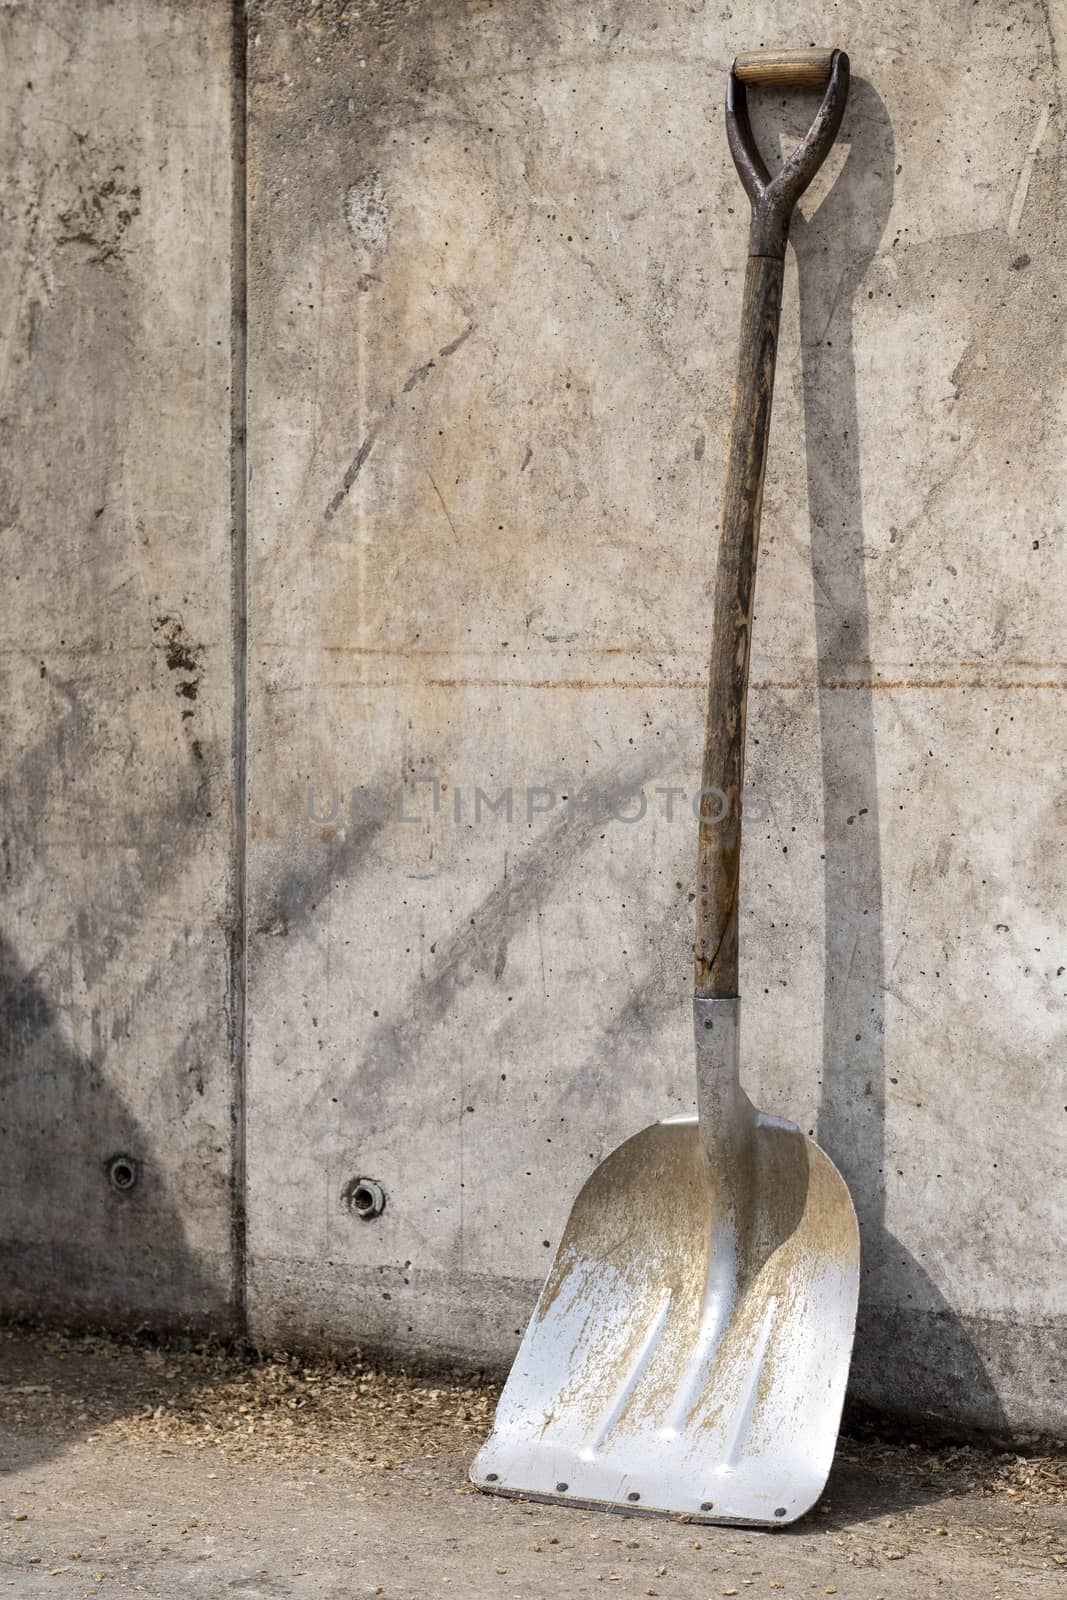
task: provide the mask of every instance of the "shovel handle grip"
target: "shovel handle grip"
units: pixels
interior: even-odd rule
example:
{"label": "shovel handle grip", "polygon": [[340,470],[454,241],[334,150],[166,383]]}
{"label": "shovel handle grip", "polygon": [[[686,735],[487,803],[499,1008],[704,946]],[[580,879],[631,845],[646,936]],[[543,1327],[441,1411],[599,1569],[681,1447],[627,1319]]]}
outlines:
{"label": "shovel handle grip", "polygon": [[758,84],[791,86],[812,85],[821,86],[829,81],[834,49],[807,48],[780,49],[763,49],[740,54],[734,59],[733,70],[739,82]]}
{"label": "shovel handle grip", "polygon": [[[777,351],[786,237],[793,206],[829,150],[843,114],[848,84],[848,60],[841,51],[832,51],[824,100],[807,136],[773,181],[756,150],[748,121],[744,85],[736,66],[730,75],[727,103],[727,128],[732,154],[752,203],[753,217],[742,305],[738,360],[717,560],[698,846],[695,960],[695,994],[702,999],[728,999],[738,994],[738,922],[741,845],[741,812],[750,649],[760,520]],[[797,52],[788,52],[795,73]]]}

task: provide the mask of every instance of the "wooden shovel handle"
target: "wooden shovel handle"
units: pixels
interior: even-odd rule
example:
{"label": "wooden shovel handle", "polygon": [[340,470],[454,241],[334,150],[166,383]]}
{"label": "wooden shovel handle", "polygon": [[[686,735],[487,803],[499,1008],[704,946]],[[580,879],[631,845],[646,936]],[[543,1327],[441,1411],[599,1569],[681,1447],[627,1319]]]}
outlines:
{"label": "wooden shovel handle", "polygon": [[750,643],[762,495],[773,392],[784,262],[775,256],[749,256],[742,304],[738,373],[733,405],[717,563],[698,844],[695,963],[695,994],[700,998],[736,997],[738,980],[738,897],[741,844],[741,811]]}
{"label": "wooden shovel handle", "polygon": [[741,850],[741,810],[750,648],[761,508],[775,373],[786,237],[793,206],[829,150],[843,114],[848,81],[848,58],[836,50],[832,55],[826,95],[807,138],[773,181],[754,147],[741,83],[731,71],[726,116],[731,149],[754,210],[742,305],[738,361],[717,561],[698,847],[695,960],[695,992],[698,998],[729,998],[738,994],[738,899]]}
{"label": "wooden shovel handle", "polygon": [[742,53],[735,58],[733,70],[739,82],[770,85],[822,85],[828,83],[834,53],[832,49],[799,48],[778,50],[768,49]]}

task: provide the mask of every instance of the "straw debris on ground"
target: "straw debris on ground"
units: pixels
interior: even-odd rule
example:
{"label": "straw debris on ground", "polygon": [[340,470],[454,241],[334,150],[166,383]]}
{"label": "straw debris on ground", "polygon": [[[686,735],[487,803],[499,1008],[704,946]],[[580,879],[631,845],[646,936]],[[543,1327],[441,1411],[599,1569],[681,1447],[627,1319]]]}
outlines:
{"label": "straw debris on ground", "polygon": [[[75,1431],[91,1441],[154,1443],[161,1447],[216,1448],[235,1460],[269,1458],[276,1463],[323,1455],[335,1463],[388,1469],[395,1460],[475,1448],[489,1430],[496,1394],[494,1386],[454,1378],[433,1381],[379,1368],[356,1353],[304,1356],[283,1352],[257,1354],[211,1345],[190,1350],[93,1335],[77,1337],[44,1332],[35,1343],[41,1369],[20,1382],[18,1373],[0,1382],[0,1425],[23,1426],[63,1434]],[[26,1334],[20,1329],[12,1336],[20,1347]]]}
{"label": "straw debris on ground", "polygon": [[[433,1380],[379,1367],[356,1351],[303,1356],[282,1351],[256,1354],[214,1344],[193,1348],[105,1336],[44,1332],[32,1339],[33,1370],[26,1370],[27,1331],[18,1328],[0,1335],[17,1358],[0,1379],[0,1425],[79,1435],[103,1442],[133,1441],[166,1449],[216,1448],[231,1459],[297,1462],[308,1457],[329,1458],[332,1466],[384,1470],[413,1458],[475,1449],[489,1430],[498,1392],[496,1383],[455,1376]],[[930,1447],[843,1437],[837,1460],[906,1485],[946,1495],[976,1493],[1018,1505],[1067,1505],[1067,1455],[1001,1452],[966,1444]]]}

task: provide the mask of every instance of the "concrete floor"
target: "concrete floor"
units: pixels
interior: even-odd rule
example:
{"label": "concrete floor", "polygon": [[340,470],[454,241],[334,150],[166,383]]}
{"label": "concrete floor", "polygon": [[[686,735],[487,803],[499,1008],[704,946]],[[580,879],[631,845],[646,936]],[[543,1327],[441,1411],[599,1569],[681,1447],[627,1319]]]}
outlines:
{"label": "concrete floor", "polygon": [[[1047,1600],[1067,1593],[1067,1464],[846,1441],[818,1512],[791,1529],[767,1534],[634,1517],[610,1517],[482,1497],[465,1484],[470,1445],[427,1453],[484,1424],[468,1387],[386,1387],[368,1368],[323,1379],[319,1369],[302,1366],[285,1402],[269,1403],[255,1373],[226,1358],[206,1373],[201,1359],[134,1347],[9,1335],[0,1342],[0,1412],[5,1417],[0,1484],[0,1593],[51,1600],[146,1596],[159,1600],[343,1600],[379,1594],[385,1600],[477,1600],[611,1594],[700,1600],[771,1593],[784,1599],[833,1594],[844,1600],[912,1600],[931,1595],[962,1600]],[[344,1402],[346,1384],[356,1409],[339,1433],[327,1426]],[[441,1423],[416,1421],[418,1392]],[[318,1420],[310,1396],[331,1393]],[[280,1426],[302,1410],[308,1419],[283,1433]],[[193,1396],[189,1374],[196,1363],[201,1383]]]}

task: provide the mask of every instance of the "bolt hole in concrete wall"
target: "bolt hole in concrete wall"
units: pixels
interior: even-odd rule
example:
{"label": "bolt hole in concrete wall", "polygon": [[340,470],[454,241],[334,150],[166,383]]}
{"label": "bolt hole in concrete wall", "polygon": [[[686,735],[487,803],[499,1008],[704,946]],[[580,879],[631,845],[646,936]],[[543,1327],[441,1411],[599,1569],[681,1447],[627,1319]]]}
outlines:
{"label": "bolt hole in concrete wall", "polygon": [[128,1193],[137,1185],[140,1174],[140,1164],[133,1158],[127,1155],[117,1155],[107,1163],[108,1179],[113,1189],[119,1193]]}
{"label": "bolt hole in concrete wall", "polygon": [[[152,1],[42,12],[10,7],[1,23],[22,83],[9,137],[8,396],[0,448],[16,584],[5,747],[12,893],[5,1071],[8,1307],[221,1326],[243,1306],[257,1341],[354,1342],[412,1359],[507,1365],[580,1182],[609,1150],[649,1122],[693,1104],[688,998],[693,831],[714,543],[745,247],[745,205],[721,133],[724,69],[737,48],[823,35],[824,13],[771,6],[758,23],[661,3],[368,6],[264,0],[248,8],[248,167],[229,6]],[[846,1175],[861,1217],[865,1278],[852,1383],[855,1402],[957,1428],[1065,1432],[1057,1380],[1063,1364],[1062,856],[1062,472],[1053,415],[1062,386],[1055,22],[1038,3],[942,10],[919,0],[833,14],[856,77],[838,153],[793,228],[759,575],[750,714],[742,966],[745,1078],[758,1102],[813,1131]],[[233,193],[248,197],[248,383],[232,340]],[[232,366],[248,403],[248,544],[230,498]],[[808,104],[766,95],[756,133],[772,153],[807,124]],[[389,1203],[369,1220],[342,1196],[371,1172]],[[106,1174],[115,1153],[140,1164],[134,1191],[119,1197]],[[247,991],[238,961],[247,830]],[[76,1243],[61,1182],[81,1173]],[[598,814],[590,792],[632,797]],[[248,650],[240,639],[246,553]]]}
{"label": "bolt hole in concrete wall", "polygon": [[376,1180],[368,1178],[351,1179],[342,1192],[342,1206],[351,1214],[366,1222],[380,1215],[385,1208],[386,1199],[383,1188]]}

